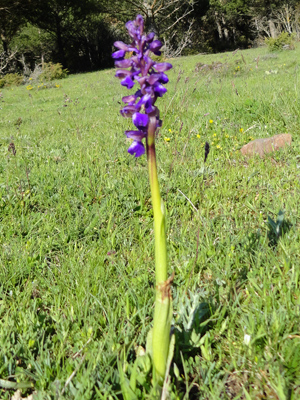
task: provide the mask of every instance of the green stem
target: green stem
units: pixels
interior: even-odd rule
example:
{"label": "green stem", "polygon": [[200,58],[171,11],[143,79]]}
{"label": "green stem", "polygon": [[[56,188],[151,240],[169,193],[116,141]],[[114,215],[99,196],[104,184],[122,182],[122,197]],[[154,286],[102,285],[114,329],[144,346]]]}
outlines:
{"label": "green stem", "polygon": [[152,349],[154,381],[162,385],[165,375],[166,368],[169,349],[171,321],[172,317],[172,301],[170,285],[173,278],[167,279],[167,255],[165,225],[165,215],[163,203],[160,194],[157,170],[155,147],[156,118],[156,114],[154,111],[149,117],[149,121],[147,141],[147,153],[150,183],[154,218],[155,252],[156,297],[155,304],[154,320],[152,342]]}
{"label": "green stem", "polygon": [[166,281],[167,279],[167,252],[166,245],[165,222],[164,206],[160,194],[159,184],[158,180],[156,158],[155,145],[156,115],[150,116],[150,119],[148,131],[147,144],[147,153],[149,174],[151,191],[152,202],[154,217],[155,252],[155,260],[156,282],[157,285]]}

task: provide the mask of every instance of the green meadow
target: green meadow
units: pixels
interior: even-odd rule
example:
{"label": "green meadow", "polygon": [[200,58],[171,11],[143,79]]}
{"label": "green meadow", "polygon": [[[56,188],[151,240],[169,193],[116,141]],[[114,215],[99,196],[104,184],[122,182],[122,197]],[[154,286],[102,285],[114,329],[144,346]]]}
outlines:
{"label": "green meadow", "polygon": [[[169,257],[169,274],[175,273],[173,288],[174,308],[173,324],[176,342],[168,389],[168,399],[273,399],[284,400],[300,398],[300,142],[300,45],[293,49],[271,54],[266,47],[212,55],[197,55],[171,60],[174,67],[169,74],[168,93],[157,102],[164,123],[157,136],[158,171],[162,195],[167,211],[167,238]],[[146,157],[136,158],[126,153],[130,142],[123,133],[133,125],[120,115],[121,98],[129,93],[114,76],[114,69],[71,76],[52,85],[37,85],[3,88],[0,98],[0,399],[9,399],[19,388],[24,399],[34,393],[34,399],[122,399],[118,359],[127,377],[138,352],[143,351],[153,318],[154,294],[154,246],[153,219]],[[260,158],[243,158],[239,149],[253,139],[269,137],[280,133],[291,133],[293,138],[292,146]],[[139,376],[147,376],[137,387],[138,399],[149,399],[150,376],[146,368]],[[204,165],[204,147],[206,140],[211,145],[211,151]]]}

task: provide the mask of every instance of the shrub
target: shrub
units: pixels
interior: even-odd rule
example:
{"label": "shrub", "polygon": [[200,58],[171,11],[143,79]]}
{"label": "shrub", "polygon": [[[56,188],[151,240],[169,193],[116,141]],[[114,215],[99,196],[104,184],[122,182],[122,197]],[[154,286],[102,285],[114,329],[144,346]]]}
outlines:
{"label": "shrub", "polygon": [[23,76],[17,73],[10,73],[5,75],[0,78],[0,88],[5,87],[14,86],[18,86],[22,84],[23,82]]}
{"label": "shrub", "polygon": [[63,69],[62,65],[60,63],[54,64],[50,62],[48,63],[44,63],[43,67],[42,72],[38,78],[42,81],[51,81],[66,78],[68,73],[68,69]]}
{"label": "shrub", "polygon": [[284,49],[295,49],[294,40],[296,35],[292,34],[291,35],[287,32],[283,32],[276,38],[267,38],[266,37],[265,42],[270,50],[271,51],[280,51]]}

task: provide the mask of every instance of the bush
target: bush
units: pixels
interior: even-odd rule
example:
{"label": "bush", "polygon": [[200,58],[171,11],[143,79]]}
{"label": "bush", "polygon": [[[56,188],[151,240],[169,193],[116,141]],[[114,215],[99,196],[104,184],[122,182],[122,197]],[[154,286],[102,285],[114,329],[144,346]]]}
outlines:
{"label": "bush", "polygon": [[63,69],[62,65],[60,63],[54,64],[50,62],[48,63],[44,63],[41,75],[40,74],[39,79],[42,81],[51,81],[66,78],[68,73],[68,69]]}
{"label": "bush", "polygon": [[18,86],[22,84],[23,82],[23,76],[17,73],[9,73],[0,78],[0,88],[5,87],[14,86]]}
{"label": "bush", "polygon": [[267,38],[266,37],[265,42],[270,50],[271,51],[280,51],[284,49],[295,49],[294,40],[296,35],[292,34],[291,35],[287,32],[283,32],[276,38]]}

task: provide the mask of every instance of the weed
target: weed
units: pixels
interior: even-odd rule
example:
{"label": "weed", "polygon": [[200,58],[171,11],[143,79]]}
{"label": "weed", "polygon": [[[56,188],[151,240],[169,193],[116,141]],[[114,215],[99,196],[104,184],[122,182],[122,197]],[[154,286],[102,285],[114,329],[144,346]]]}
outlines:
{"label": "weed", "polygon": [[267,38],[265,39],[265,43],[266,43],[270,51],[280,51],[285,49],[289,49],[294,50],[295,48],[295,36],[294,34],[290,34],[287,32],[283,32],[276,38],[271,38],[273,37]]}
{"label": "weed", "polygon": [[22,84],[23,82],[23,76],[19,74],[15,73],[10,73],[5,75],[0,78],[0,88],[14,86],[18,86]]}

